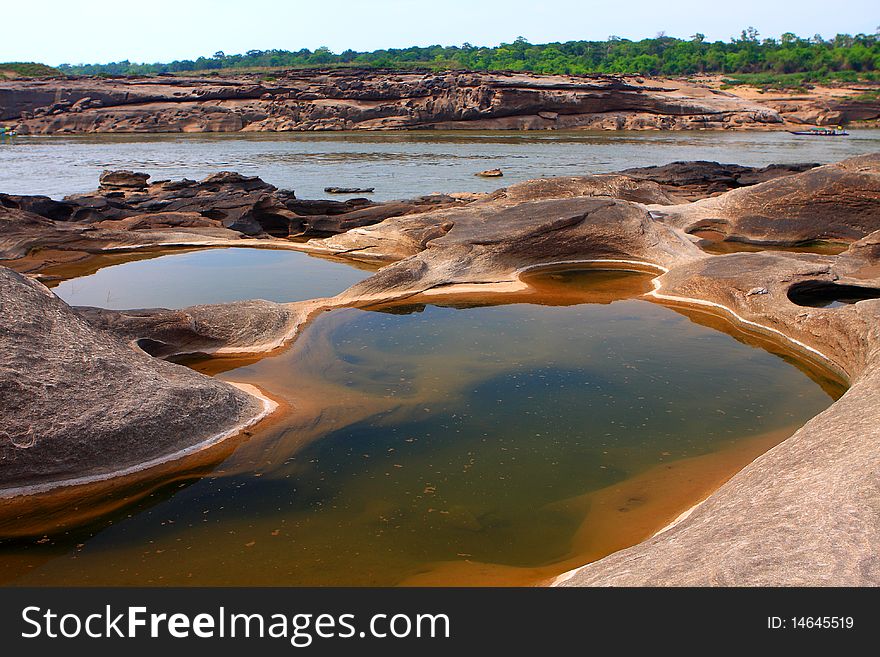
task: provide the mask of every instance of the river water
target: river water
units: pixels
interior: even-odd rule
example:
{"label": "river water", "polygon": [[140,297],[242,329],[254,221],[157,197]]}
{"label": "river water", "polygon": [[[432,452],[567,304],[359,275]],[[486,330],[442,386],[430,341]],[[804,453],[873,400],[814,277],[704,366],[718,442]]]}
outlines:
{"label": "river water", "polygon": [[[201,178],[223,169],[258,176],[280,188],[293,189],[301,199],[324,197],[324,186],[375,187],[374,200],[405,198],[434,192],[489,191],[516,182],[544,176],[583,175],[665,163],[677,160],[710,160],[757,166],[778,163],[810,162],[827,163],[880,149],[880,130],[853,130],[850,136],[833,138],[797,137],[784,132],[500,132],[264,133],[18,137],[0,142],[0,192],[19,194],[44,194],[55,198],[96,189],[99,174],[105,169],[130,169],[149,172],[154,179]],[[479,179],[474,173],[497,166],[505,171],[502,179]]]}

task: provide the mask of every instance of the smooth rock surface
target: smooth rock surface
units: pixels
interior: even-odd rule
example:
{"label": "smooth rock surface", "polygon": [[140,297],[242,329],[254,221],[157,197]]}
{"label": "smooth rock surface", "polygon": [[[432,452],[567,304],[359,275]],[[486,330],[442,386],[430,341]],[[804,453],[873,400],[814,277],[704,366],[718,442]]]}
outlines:
{"label": "smooth rock surface", "polygon": [[676,206],[658,208],[666,222],[690,232],[702,229],[710,229],[720,232],[729,240],[782,245],[790,245],[813,241],[856,241],[880,228],[880,154],[875,153],[853,158],[739,189],[734,189],[722,195]]}
{"label": "smooth rock surface", "polygon": [[203,376],[189,369],[153,358],[115,334],[96,328],[42,286],[0,266],[0,315],[4,326],[0,334],[0,405],[3,409],[3,425],[0,429],[0,494],[7,495],[21,487],[48,486],[71,480],[106,476],[171,456],[247,426],[266,412],[264,401],[221,381]]}

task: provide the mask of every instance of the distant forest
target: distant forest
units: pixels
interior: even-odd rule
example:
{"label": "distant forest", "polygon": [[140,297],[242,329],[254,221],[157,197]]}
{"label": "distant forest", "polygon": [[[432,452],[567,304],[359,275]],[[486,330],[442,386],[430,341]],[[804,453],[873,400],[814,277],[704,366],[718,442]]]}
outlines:
{"label": "distant forest", "polygon": [[227,55],[220,51],[209,57],[165,63],[141,64],[124,61],[105,64],[63,64],[57,68],[66,74],[98,75],[158,74],[229,69],[260,69],[353,66],[387,68],[425,67],[443,69],[528,71],[538,73],[608,73],[676,76],[702,73],[779,74],[811,73],[819,79],[829,76],[846,79],[875,79],[880,67],[880,34],[839,35],[825,40],[820,34],[807,39],[788,32],[779,38],[762,38],[754,28],[748,28],[728,42],[706,40],[703,34],[695,34],[689,39],[679,39],[659,34],[654,38],[633,41],[612,36],[606,41],[575,41],[535,45],[522,38],[496,47],[477,47],[466,43],[461,46],[432,46],[357,52],[350,49],[338,54],[324,47],[313,50],[252,50],[243,54]]}

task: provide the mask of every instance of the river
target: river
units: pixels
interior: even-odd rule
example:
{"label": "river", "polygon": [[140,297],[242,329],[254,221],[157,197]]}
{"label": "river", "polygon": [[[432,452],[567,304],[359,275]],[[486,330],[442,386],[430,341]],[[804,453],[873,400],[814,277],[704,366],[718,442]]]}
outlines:
{"label": "river", "polygon": [[[130,169],[149,172],[154,179],[201,178],[222,169],[258,176],[280,188],[295,190],[300,198],[324,197],[326,186],[375,187],[375,201],[409,197],[436,192],[486,192],[516,182],[544,176],[583,175],[665,163],[677,160],[710,160],[756,166],[774,163],[814,162],[825,163],[880,150],[880,130],[853,130],[848,137],[797,137],[785,132],[606,132],[584,131],[480,132],[476,131],[349,133],[341,132],[297,133],[154,134],[15,137],[0,143],[0,192],[16,194],[42,194],[57,198],[96,189],[99,174],[105,169]],[[484,179],[473,174],[489,168],[502,168],[504,178]]]}

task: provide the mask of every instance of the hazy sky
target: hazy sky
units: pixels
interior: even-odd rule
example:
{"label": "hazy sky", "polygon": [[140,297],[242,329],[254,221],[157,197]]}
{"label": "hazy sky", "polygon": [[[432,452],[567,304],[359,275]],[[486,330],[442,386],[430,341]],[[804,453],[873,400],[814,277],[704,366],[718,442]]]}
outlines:
{"label": "hazy sky", "polygon": [[36,61],[54,65],[61,63],[101,63],[126,59],[137,62],[167,61],[214,54],[218,49],[230,54],[256,49],[297,49],[329,46],[334,52],[436,44],[449,45],[495,45],[523,36],[533,43],[584,39],[600,40],[612,35],[635,39],[653,36],[662,31],[671,36],[686,37],[700,31],[713,40],[726,40],[752,24],[764,36],[777,36],[789,30],[803,36],[874,32],[880,22],[877,0],[801,0],[793,2],[774,0],[738,0],[732,4],[708,0],[581,0],[366,0],[292,0],[157,0],[142,2],[79,0],[46,0],[6,6],[2,12],[4,25],[0,39],[0,61]]}

